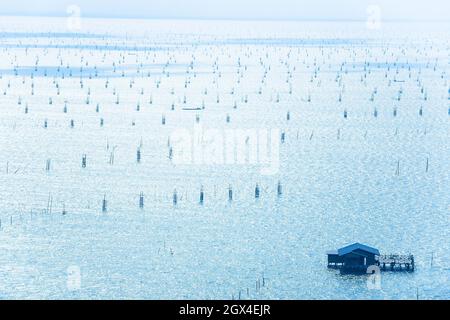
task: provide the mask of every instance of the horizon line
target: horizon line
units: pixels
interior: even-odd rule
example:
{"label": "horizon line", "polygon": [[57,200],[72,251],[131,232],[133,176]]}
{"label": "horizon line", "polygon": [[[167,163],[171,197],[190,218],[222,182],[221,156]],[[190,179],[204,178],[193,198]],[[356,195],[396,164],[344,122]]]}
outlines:
{"label": "horizon line", "polygon": [[[133,15],[127,16],[118,16],[114,15],[108,16],[104,16],[92,14],[85,15],[81,15],[80,18],[95,19],[140,20],[186,20],[193,21],[191,20],[210,21],[256,21],[279,22],[324,22],[328,21],[337,22],[363,22],[367,21],[366,19],[354,18],[276,18],[230,18],[222,17],[218,18],[210,17],[185,17],[179,16],[151,17],[137,16]],[[42,15],[30,14],[0,13],[0,17],[24,17],[47,18],[67,18],[71,17],[70,15],[54,14],[46,14]],[[391,18],[387,19],[381,19],[382,22],[450,22],[450,19],[424,19]]]}

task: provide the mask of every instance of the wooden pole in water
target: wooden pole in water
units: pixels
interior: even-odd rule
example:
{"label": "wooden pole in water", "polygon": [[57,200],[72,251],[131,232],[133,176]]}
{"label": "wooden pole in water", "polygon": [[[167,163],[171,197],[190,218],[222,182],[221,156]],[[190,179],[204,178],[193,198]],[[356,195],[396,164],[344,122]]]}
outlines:
{"label": "wooden pole in water", "polygon": [[142,210],[144,206],[144,196],[143,192],[140,193],[139,202],[139,206]]}
{"label": "wooden pole in water", "polygon": [[204,195],[203,186],[201,186],[200,193],[199,204],[202,205],[203,205],[204,199]]}
{"label": "wooden pole in water", "polygon": [[86,154],[83,154],[82,159],[82,168],[86,168],[87,161],[87,157]]}
{"label": "wooden pole in water", "polygon": [[141,151],[139,146],[137,149],[136,157],[137,159],[137,163],[140,163],[141,159]]}
{"label": "wooden pole in water", "polygon": [[105,193],[104,198],[102,202],[102,212],[106,212],[107,210],[107,206],[106,195]]}
{"label": "wooden pole in water", "polygon": [[282,188],[281,183],[279,180],[277,187],[277,194],[279,198],[282,194]]}
{"label": "wooden pole in water", "polygon": [[177,205],[177,191],[178,190],[174,189],[173,196],[173,204],[174,206]]}
{"label": "wooden pole in water", "polygon": [[52,205],[52,197],[50,192],[49,194],[47,206],[47,213],[51,213]]}

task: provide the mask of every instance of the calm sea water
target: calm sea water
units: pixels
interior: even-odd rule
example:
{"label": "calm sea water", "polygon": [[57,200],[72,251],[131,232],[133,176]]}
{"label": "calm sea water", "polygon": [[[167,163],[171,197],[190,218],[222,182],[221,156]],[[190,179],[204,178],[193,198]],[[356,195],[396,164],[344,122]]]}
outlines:
{"label": "calm sea water", "polygon": [[[383,23],[380,30],[369,30],[363,22],[284,22],[99,20],[81,19],[81,30],[68,29],[66,19],[2,17],[0,21],[0,298],[76,299],[80,298],[209,299],[412,299],[450,299],[449,243],[450,185],[449,42],[446,23]],[[169,137],[182,127],[193,134],[195,123],[206,129],[217,129],[224,138],[228,129],[274,129],[286,135],[279,147],[279,169],[271,175],[261,175],[261,164],[176,164],[169,157]],[[415,273],[382,273],[379,289],[368,289],[366,276],[344,276],[326,267],[326,251],[357,241],[379,248],[382,253],[413,253],[417,263]],[[141,191],[144,195],[144,209],[138,206]],[[204,191],[204,204],[199,204],[200,188]],[[228,187],[233,189],[233,201],[228,201]],[[101,212],[104,196],[107,202],[107,212]],[[87,159],[86,169],[80,165],[83,154]],[[277,196],[277,183],[282,185],[282,196]],[[135,160],[138,147],[141,152],[140,164]],[[259,200],[254,196],[257,183],[260,188]],[[205,110],[182,110],[203,105]],[[177,192],[177,206],[173,205],[174,188]]]}

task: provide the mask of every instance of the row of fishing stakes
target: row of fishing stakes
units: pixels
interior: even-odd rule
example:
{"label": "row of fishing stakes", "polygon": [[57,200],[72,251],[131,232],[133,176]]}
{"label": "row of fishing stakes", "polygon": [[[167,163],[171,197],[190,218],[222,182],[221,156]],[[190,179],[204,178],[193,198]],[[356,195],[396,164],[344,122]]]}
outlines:
{"label": "row of fishing stakes", "polygon": [[[140,145],[137,149],[136,156],[136,160],[139,164],[141,160],[141,151],[142,141]],[[87,163],[87,154],[82,155],[81,167],[86,169]],[[51,166],[51,158],[46,160],[45,170],[50,172]],[[255,198],[259,198],[260,194],[260,189],[258,183],[255,187]],[[230,185],[228,191],[228,198],[231,202],[233,199],[233,191]],[[200,204],[203,204],[204,198],[204,194],[203,187],[201,187],[200,194]],[[425,172],[429,172],[429,157],[427,157],[426,160]],[[397,168],[395,172],[396,175],[399,175],[400,171],[400,162],[398,159],[397,164]],[[277,194],[279,195],[283,194],[281,193],[282,188],[280,183],[280,181],[277,186]],[[171,159],[173,152],[172,148],[170,146],[169,151],[169,159]],[[340,129],[338,129],[337,134],[337,138],[339,141],[341,133]],[[177,201],[176,193],[176,189],[174,192],[174,205]],[[10,172],[9,171],[9,162],[7,162],[6,167],[6,173]],[[284,141],[284,133],[282,133],[281,139],[283,144]],[[396,136],[398,133],[398,129],[396,129],[395,134]],[[310,140],[313,135],[313,131],[310,136]],[[170,145],[170,140],[167,144]],[[109,164],[112,164],[111,159]],[[113,157],[113,154],[110,156]]]}
{"label": "row of fishing stakes", "polygon": [[[205,194],[203,186],[201,186],[199,196],[199,204],[203,206],[205,199]],[[259,199],[261,195],[261,189],[257,183],[254,190],[254,198]],[[139,195],[139,208],[144,209],[144,194],[142,191]],[[172,200],[174,207],[178,202],[178,196],[177,191],[178,190],[174,189]],[[233,201],[233,190],[231,185],[229,185],[228,190],[228,200],[229,202]],[[278,182],[277,187],[277,195],[279,198],[282,194],[282,187],[281,182]],[[105,212],[107,211],[107,205],[106,196],[105,194],[102,204],[102,211]],[[400,160],[398,160],[396,169],[395,174],[396,176],[400,175]],[[426,167],[425,171],[428,172],[429,170],[429,159],[427,156],[426,161]]]}
{"label": "row of fishing stakes", "polygon": [[[199,196],[199,204],[203,206],[205,199],[205,193],[203,187],[204,186],[201,186]],[[261,190],[258,184],[256,184],[254,191],[254,195],[255,199],[256,199],[260,198],[261,194]],[[144,193],[140,191],[139,198],[139,208],[143,209],[144,207]],[[176,206],[178,202],[178,194],[176,189],[174,189],[172,199],[173,205]],[[231,186],[231,184],[228,188],[228,200],[229,202],[233,201],[233,190]],[[107,212],[107,206],[106,193],[102,201],[102,212]],[[276,191],[279,198],[282,194],[282,186],[280,182],[278,182]]]}
{"label": "row of fishing stakes", "polygon": [[[379,114],[379,112],[377,108],[376,107],[373,111],[373,117],[377,118]],[[162,115],[161,122],[162,126],[166,124],[166,119],[165,115]],[[392,112],[393,117],[397,117],[398,112],[396,107],[394,108]],[[69,123],[70,128],[74,128],[75,127],[75,123],[73,119],[71,119]],[[420,107],[418,113],[418,114],[421,118],[423,115],[423,107]],[[348,111],[344,109],[343,116],[346,120],[348,117]],[[48,120],[46,119],[45,118],[43,127],[48,129]],[[228,124],[231,120],[229,113],[226,116],[226,121]],[[100,118],[100,126],[102,127],[104,124],[104,118]],[[196,122],[199,123],[200,119],[200,115],[196,115]],[[288,112],[286,118],[288,122],[290,119],[290,113]],[[282,142],[284,142],[284,134],[281,135]],[[136,122],[132,120],[132,126],[135,126]],[[450,106],[448,109],[448,114],[450,117]]]}
{"label": "row of fishing stakes", "polygon": [[[373,113],[373,117],[377,118],[379,116],[379,112],[377,108],[374,108]],[[424,112],[422,106],[418,109],[418,114],[421,118],[422,117]],[[161,117],[161,124],[164,125],[166,124],[166,116],[163,114]],[[398,113],[396,106],[394,109],[393,107],[392,113],[393,117],[397,117]],[[69,122],[70,129],[75,127],[75,123],[73,119],[72,118]],[[346,120],[348,117],[348,112],[345,108],[343,112],[343,116]],[[48,119],[44,119],[44,123],[43,126],[44,128],[48,128]],[[227,114],[226,117],[226,123],[230,123],[231,119],[229,114]],[[104,125],[104,118],[102,117],[99,122],[101,127],[105,126]],[[195,117],[197,123],[199,123],[201,117],[197,114]],[[290,112],[288,111],[286,116],[286,120],[289,121],[290,119]],[[133,120],[131,126],[133,126],[137,123]],[[448,109],[448,114],[450,117],[450,106]],[[282,135],[282,140],[284,143],[284,138]]]}
{"label": "row of fishing stakes", "polygon": [[[81,166],[82,168],[86,168],[87,166],[87,155],[83,153],[81,161]],[[142,147],[138,147],[136,156],[136,160],[139,164],[141,160],[141,152],[140,148]],[[45,170],[48,171],[50,171],[51,163],[51,159],[47,159],[46,162]],[[110,158],[110,164],[113,164],[113,153]],[[8,166],[7,168],[7,174],[8,172]],[[7,163],[7,167],[8,165],[10,163]]]}
{"label": "row of fishing stakes", "polygon": [[[204,204],[205,194],[202,186],[201,185],[199,199],[199,204],[202,205]],[[139,208],[144,209],[144,193],[140,191],[139,198]],[[254,190],[254,195],[255,199],[260,198],[261,192],[260,188],[257,183]],[[102,203],[102,212],[107,212],[107,204],[106,195],[105,193]],[[233,201],[233,190],[230,184],[228,188],[228,201]],[[177,190],[175,189],[173,193],[173,205],[176,206],[178,202]],[[277,195],[279,198],[282,194],[282,186],[280,182],[278,182],[277,187]],[[398,176],[400,173],[400,161],[397,161],[397,166],[395,174]],[[428,172],[429,164],[429,160],[427,157],[426,164],[426,172]],[[64,203],[63,208],[63,215],[66,214],[65,205]],[[50,195],[49,198],[50,203],[52,202],[52,198]],[[50,165],[48,161],[48,166]]]}
{"label": "row of fishing stakes", "polygon": [[[199,204],[203,205],[205,198],[205,193],[202,185],[200,189],[199,200]],[[260,188],[257,183],[254,190],[254,195],[255,199],[260,198],[261,192]],[[142,209],[144,206],[144,195],[142,191],[139,196],[139,207]],[[228,188],[228,201],[233,201],[233,190],[230,184]],[[175,189],[173,193],[173,205],[177,205],[178,199],[177,190]],[[102,211],[105,212],[107,211],[107,205],[106,196],[105,194],[102,204]],[[282,195],[282,186],[280,182],[278,182],[277,187],[277,195],[278,197]],[[395,175],[398,176],[400,175],[400,160],[398,160],[396,166]],[[49,158],[46,162],[46,171],[49,171],[50,169],[51,160]],[[429,171],[429,159],[427,156],[426,161],[425,173]],[[82,160],[82,167],[85,168],[86,166],[86,155],[83,155]],[[139,152],[139,148],[138,151],[138,163],[140,159]]]}

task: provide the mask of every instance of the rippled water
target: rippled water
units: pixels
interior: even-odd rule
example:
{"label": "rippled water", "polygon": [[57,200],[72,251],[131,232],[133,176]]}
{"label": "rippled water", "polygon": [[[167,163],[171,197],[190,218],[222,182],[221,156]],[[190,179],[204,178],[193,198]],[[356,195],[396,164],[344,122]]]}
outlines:
{"label": "rippled water", "polygon": [[[0,121],[0,298],[107,298],[184,299],[392,299],[448,299],[450,295],[449,269],[450,157],[449,42],[446,24],[384,24],[381,30],[368,30],[363,23],[230,22],[98,20],[84,19],[80,32],[68,32],[64,19],[20,18],[9,17],[0,19]],[[177,128],[193,130],[197,114],[202,128],[233,129],[277,129],[285,133],[285,142],[280,144],[278,171],[273,175],[262,175],[259,164],[176,164],[168,158],[168,139]],[[326,251],[357,241],[379,248],[382,253],[413,253],[417,264],[415,273],[382,273],[380,290],[368,290],[366,276],[345,276],[326,268]],[[204,103],[205,110],[187,111],[183,107],[197,107]],[[140,191],[144,193],[144,209],[138,207]],[[259,200],[254,197],[256,183],[262,188]],[[136,150],[141,145],[142,162],[136,162]],[[198,203],[201,186],[205,194],[203,206]],[[83,153],[87,156],[87,168],[80,166]],[[233,201],[227,201],[229,185],[233,190]],[[179,198],[176,206],[172,205],[174,188]],[[277,182],[281,183],[283,194],[277,197]],[[107,213],[101,210],[104,196],[107,201]],[[51,159],[49,171],[45,170],[47,159]],[[114,164],[108,163],[114,151]],[[369,100],[376,87],[374,101]]]}

